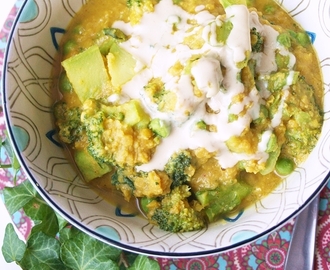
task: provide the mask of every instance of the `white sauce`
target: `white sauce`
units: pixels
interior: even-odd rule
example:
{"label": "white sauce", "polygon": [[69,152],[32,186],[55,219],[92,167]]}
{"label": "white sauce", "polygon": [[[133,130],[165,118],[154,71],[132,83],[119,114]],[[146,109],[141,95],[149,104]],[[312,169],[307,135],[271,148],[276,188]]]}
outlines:
{"label": "white sauce", "polygon": [[[269,131],[263,133],[255,155],[236,154],[229,151],[225,143],[231,136],[238,136],[250,125],[251,121],[259,116],[260,105],[269,94],[266,83],[258,83],[262,86],[259,92],[255,87],[240,103],[232,103],[233,97],[244,92],[244,85],[237,80],[241,70],[237,67],[251,53],[250,34],[250,28],[255,27],[265,38],[265,49],[263,53],[255,53],[251,55],[257,62],[257,71],[264,75],[276,70],[275,55],[275,50],[280,49],[282,55],[290,55],[284,48],[280,48],[276,41],[278,34],[272,27],[260,23],[257,13],[248,11],[247,7],[240,5],[234,5],[226,9],[227,18],[232,22],[233,28],[225,44],[219,45],[216,40],[216,26],[222,25],[220,19],[209,13],[204,6],[195,7],[196,14],[190,14],[168,0],[162,0],[155,7],[154,12],[144,14],[139,24],[133,25],[120,21],[114,22],[113,27],[120,29],[131,37],[120,45],[137,60],[137,73],[133,79],[122,86],[122,95],[142,101],[143,105],[152,118],[160,118],[171,124],[172,128],[171,134],[162,140],[150,162],[137,168],[141,170],[148,171],[155,169],[162,169],[171,155],[181,149],[194,149],[202,147],[211,152],[216,152],[220,165],[224,168],[233,167],[239,160],[254,159],[264,162],[269,158],[266,149],[272,130],[281,123],[282,112],[285,95],[273,120]],[[144,86],[153,78],[160,78],[165,84],[165,89],[177,93],[176,109],[172,112],[159,112],[156,105],[152,103],[144,91]],[[179,61],[184,67],[189,59],[197,56],[201,56],[192,64],[191,73],[174,76],[167,71]],[[193,33],[201,33],[205,42],[201,49],[190,49],[183,41]],[[217,128],[217,132],[210,132],[196,129],[196,123],[201,119]],[[246,114],[232,122],[228,122],[229,114],[240,114],[247,105]],[[201,97],[195,97],[193,90],[194,83],[203,94]],[[207,113],[206,104],[217,113]],[[226,68],[226,74],[222,74],[220,64]],[[291,56],[290,67],[294,65],[295,59]],[[193,21],[198,22],[197,26],[189,23]]]}
{"label": "white sauce", "polygon": [[233,25],[233,28],[227,40],[227,44],[230,49],[233,50],[233,58],[234,62],[238,63],[244,61],[246,58],[246,52],[251,51],[250,34],[250,27],[249,12],[245,5],[234,5],[227,7],[225,11],[227,16],[231,21]]}
{"label": "white sauce", "polygon": [[[220,89],[223,78],[220,63],[216,58],[209,58],[203,57],[196,61],[191,70],[191,73],[194,78],[196,82],[197,87],[205,93],[206,93],[206,99],[215,96]],[[203,72],[199,71],[203,70]]]}

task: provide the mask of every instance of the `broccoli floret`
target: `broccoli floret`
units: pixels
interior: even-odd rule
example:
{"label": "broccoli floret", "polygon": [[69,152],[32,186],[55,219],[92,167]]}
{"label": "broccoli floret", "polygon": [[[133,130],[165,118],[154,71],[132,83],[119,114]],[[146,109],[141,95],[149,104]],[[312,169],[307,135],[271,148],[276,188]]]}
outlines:
{"label": "broccoli floret", "polygon": [[57,102],[54,107],[54,115],[56,119],[56,124],[59,130],[58,132],[60,140],[65,143],[70,144],[78,140],[81,136],[84,130],[84,128],[80,121],[81,111],[79,107],[68,108],[67,102]]}
{"label": "broccoli floret", "polygon": [[86,129],[86,133],[88,141],[88,152],[100,163],[104,163],[121,167],[141,165],[150,161],[155,148],[160,142],[159,138],[147,127],[150,120],[149,116],[143,109],[138,101],[132,100],[123,104],[116,106],[104,103],[100,100],[89,99],[85,101],[82,107],[82,113],[81,120]]}
{"label": "broccoli floret", "polygon": [[224,186],[220,186],[214,190],[203,190],[199,191],[195,194],[197,198],[200,203],[204,208],[205,213],[209,221],[211,222],[215,220],[225,214],[231,211],[237,207],[241,202],[252,190],[250,186],[244,182],[238,182],[232,185]]}
{"label": "broccoli floret", "polygon": [[293,157],[296,164],[301,163],[312,150],[317,143],[322,126],[323,118],[323,114],[316,101],[314,94],[314,88],[306,82],[305,77],[299,76],[296,84],[292,86],[292,90],[286,101],[291,106],[284,106],[283,119],[286,125],[286,141],[282,147],[282,156]]}
{"label": "broccoli floret", "polygon": [[153,79],[149,81],[147,85],[143,88],[150,99],[150,101],[157,105],[159,111],[164,112],[169,112],[174,111],[177,103],[177,97],[176,93],[173,92],[165,89],[164,83],[162,82],[160,78],[153,78]]}
{"label": "broccoli floret", "polygon": [[88,151],[95,160],[101,164],[105,163],[110,165],[112,162],[111,156],[107,155],[104,144],[102,140],[102,135],[104,132],[104,127],[103,123],[106,118],[105,113],[101,109],[101,104],[95,100],[89,99],[83,105],[81,120],[83,124],[86,128],[86,133],[88,141],[88,145],[87,147]]}
{"label": "broccoli floret", "polygon": [[191,177],[193,176],[195,172],[195,168],[192,164],[192,157],[191,153],[187,150],[183,150],[181,151],[173,154],[165,166],[164,170],[169,176],[172,180],[173,181],[171,187],[172,189],[176,187],[180,186],[190,181]]}
{"label": "broccoli floret", "polygon": [[191,196],[190,187],[186,185],[182,185],[173,189],[171,192],[163,197],[160,202],[151,201],[146,207],[149,211],[147,214],[150,219],[151,223],[155,223],[163,230],[173,232],[184,232],[198,230],[204,228],[206,225],[202,212],[199,212],[194,206],[194,202],[189,202],[188,199]]}
{"label": "broccoli floret", "polygon": [[263,49],[264,42],[264,38],[261,35],[257,30],[257,29],[253,27],[250,32],[251,40],[252,52],[261,52]]}
{"label": "broccoli floret", "polygon": [[118,168],[112,176],[111,178],[111,182],[116,188],[116,189],[121,191],[125,199],[129,201],[129,200],[133,194],[133,193],[135,189],[134,183],[127,175],[125,170],[121,168]]}
{"label": "broccoli floret", "polygon": [[125,168],[118,168],[116,173],[112,176],[112,184],[119,190],[123,193],[125,199],[126,199],[128,202],[133,194],[136,198],[146,197],[147,198],[156,198],[164,195],[170,192],[170,186],[172,182],[166,173],[162,171],[153,170],[148,172],[140,171],[135,171],[135,169],[131,167],[126,166]]}

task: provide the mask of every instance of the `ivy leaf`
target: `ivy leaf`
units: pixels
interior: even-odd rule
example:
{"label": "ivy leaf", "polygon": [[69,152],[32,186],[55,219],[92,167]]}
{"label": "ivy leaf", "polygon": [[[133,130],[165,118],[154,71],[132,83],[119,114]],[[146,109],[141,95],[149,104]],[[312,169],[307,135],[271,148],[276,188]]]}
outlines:
{"label": "ivy leaf", "polygon": [[45,216],[47,216],[52,212],[54,212],[52,208],[42,199],[40,195],[36,193],[34,197],[31,198],[23,207],[25,214],[30,217],[33,221],[39,221],[43,220]]}
{"label": "ivy leaf", "polygon": [[53,210],[44,215],[43,220],[38,224],[33,227],[31,231],[31,234],[33,234],[37,232],[42,232],[49,236],[54,237],[57,235],[59,229],[57,217],[54,211]]}
{"label": "ivy leaf", "polygon": [[127,269],[130,270],[141,270],[139,269],[148,270],[160,270],[160,267],[158,262],[153,259],[149,258],[146,256],[142,255],[138,255],[138,256],[135,260],[132,266]]}
{"label": "ivy leaf", "polygon": [[77,270],[86,269],[97,269],[118,270],[119,268],[117,263],[120,256],[121,250],[110,246],[102,242],[97,240],[82,232],[72,227],[71,236],[74,235],[74,237],[69,237],[69,239],[62,244],[61,249],[61,258],[67,267]]}
{"label": "ivy leaf", "polygon": [[31,235],[28,240],[27,245],[26,251],[23,258],[20,263],[20,266],[24,269],[30,269],[28,270],[37,269],[55,270],[64,269],[68,269],[61,261],[59,256],[60,246],[59,241],[52,237],[48,236],[42,232],[38,232]]}
{"label": "ivy leaf", "polygon": [[6,206],[10,214],[14,214],[15,212],[19,210],[26,204],[36,197],[36,191],[33,187],[31,183],[28,181],[24,181],[23,183],[17,186],[13,187],[8,187],[4,188],[3,193]]}
{"label": "ivy leaf", "polygon": [[19,239],[13,226],[10,222],[6,227],[5,232],[2,249],[2,253],[4,258],[7,263],[15,262],[19,262],[23,258],[26,247],[25,243],[21,240]]}
{"label": "ivy leaf", "polygon": [[59,240],[61,244],[65,242],[70,239],[71,235],[71,229],[70,227],[66,227],[62,229],[59,232]]}
{"label": "ivy leaf", "polygon": [[4,147],[8,156],[11,161],[12,168],[17,171],[18,170],[21,168],[20,164],[13,150],[12,145],[9,139],[6,138],[3,142],[2,140],[2,144]]}
{"label": "ivy leaf", "polygon": [[66,227],[68,224],[67,220],[64,219],[61,215],[56,212],[55,213],[57,217],[57,220],[59,228],[59,231]]}
{"label": "ivy leaf", "polygon": [[127,270],[127,269],[131,264],[132,266],[134,262],[139,255],[137,254],[123,251],[121,255],[120,268],[120,270]]}

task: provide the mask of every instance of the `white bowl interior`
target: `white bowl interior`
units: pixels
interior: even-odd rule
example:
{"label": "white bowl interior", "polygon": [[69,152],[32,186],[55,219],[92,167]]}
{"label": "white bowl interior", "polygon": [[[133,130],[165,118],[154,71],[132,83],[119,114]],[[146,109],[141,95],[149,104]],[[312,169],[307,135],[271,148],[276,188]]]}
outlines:
{"label": "white bowl interior", "polygon": [[146,220],[121,213],[116,207],[106,202],[98,195],[89,189],[79,177],[64,154],[63,148],[59,147],[53,123],[52,108],[53,102],[50,76],[56,52],[56,44],[74,14],[85,1],[81,0],[37,0],[25,2],[9,41],[9,47],[6,56],[3,85],[3,101],[8,129],[18,156],[26,172],[42,196],[69,221],[84,231],[103,241],[121,248],[141,253],[162,256],[185,257],[209,254],[232,249],[256,239],[270,232],[297,214],[325,185],[329,175],[330,161],[329,155],[330,143],[330,96],[330,52],[325,44],[330,44],[330,2],[325,0],[310,1],[300,0],[280,1],[307,31],[315,34],[315,47],[318,53],[324,77],[324,102],[325,122],[319,143],[306,162],[268,196],[232,219],[215,223],[204,230],[197,232],[174,234],[163,231],[149,224]]}

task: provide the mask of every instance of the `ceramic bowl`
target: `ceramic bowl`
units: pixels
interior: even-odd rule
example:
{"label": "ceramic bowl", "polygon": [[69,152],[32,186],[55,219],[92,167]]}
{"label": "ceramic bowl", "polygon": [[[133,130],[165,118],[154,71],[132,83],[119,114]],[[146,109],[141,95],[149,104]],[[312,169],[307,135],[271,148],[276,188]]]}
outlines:
{"label": "ceramic bowl", "polygon": [[318,54],[324,77],[325,122],[320,140],[306,162],[299,167],[268,196],[231,219],[212,224],[206,229],[194,232],[176,234],[163,231],[148,223],[145,219],[123,213],[118,207],[111,205],[91,190],[78,176],[68,160],[59,144],[53,124],[51,82],[50,76],[59,41],[72,16],[80,9],[86,0],[29,0],[24,3],[9,39],[4,66],[3,90],[3,102],[8,130],[18,157],[27,175],[45,200],[70,222],[85,232],[105,242],[123,249],[156,256],[189,257],[205,255],[230,250],[248,243],[272,231],[282,225],[302,210],[324,186],[329,177],[330,159],[330,51],[326,44],[330,44],[330,1],[324,0],[285,0],[279,1],[312,36]]}

